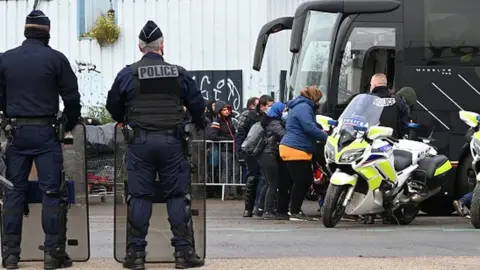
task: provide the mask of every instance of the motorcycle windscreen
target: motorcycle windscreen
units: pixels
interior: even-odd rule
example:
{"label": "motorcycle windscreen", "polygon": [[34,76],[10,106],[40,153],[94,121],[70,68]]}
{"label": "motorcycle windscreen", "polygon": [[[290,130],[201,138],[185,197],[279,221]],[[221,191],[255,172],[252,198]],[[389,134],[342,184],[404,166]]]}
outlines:
{"label": "motorcycle windscreen", "polygon": [[[199,133],[194,131],[194,133],[189,140],[191,147],[191,157],[189,158],[191,170],[191,180],[192,214],[195,250],[200,258],[205,258],[206,236],[206,155],[204,132]],[[116,261],[122,262],[125,256],[126,251],[127,229],[127,206],[126,201],[127,195],[125,191],[128,189],[127,180],[127,170],[125,164],[125,158],[127,146],[123,139],[120,128],[116,128],[116,137],[115,170],[115,196],[114,219],[114,257]],[[158,197],[154,199],[152,216],[150,220],[150,225],[147,237],[146,260],[149,263],[169,263],[174,262],[174,249],[171,245],[172,234],[170,228],[168,217],[166,201],[162,198]],[[160,189],[155,193],[162,194]]]}
{"label": "motorcycle windscreen", "polygon": [[[69,207],[67,217],[67,242],[66,251],[74,261],[83,262],[89,260],[90,254],[88,204],[88,192],[86,169],[86,130],[84,124],[78,124],[71,133],[72,137],[66,139],[63,145],[64,172],[64,176],[67,181],[67,188]],[[24,216],[22,235],[21,252],[21,261],[43,261],[44,257],[44,251],[40,250],[39,246],[44,244],[44,234],[42,228],[42,200],[43,194],[38,186],[37,168],[31,170],[32,171],[29,177],[28,198],[29,203],[28,208],[28,216]]]}

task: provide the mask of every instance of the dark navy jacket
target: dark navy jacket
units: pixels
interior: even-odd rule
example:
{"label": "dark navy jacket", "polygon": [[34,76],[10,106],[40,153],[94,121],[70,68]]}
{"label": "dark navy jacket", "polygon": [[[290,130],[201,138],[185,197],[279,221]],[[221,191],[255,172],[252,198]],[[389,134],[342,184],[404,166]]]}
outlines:
{"label": "dark navy jacket", "polygon": [[7,51],[1,55],[0,66],[0,110],[4,111],[8,117],[48,117],[56,115],[59,110],[59,95],[61,96],[65,107],[64,111],[70,121],[76,121],[80,116],[81,106],[76,75],[74,73],[68,60],[62,53],[51,48],[40,41],[32,39],[27,39],[18,47]]}
{"label": "dark navy jacket", "polygon": [[[107,110],[109,111],[113,119],[118,122],[124,122],[126,111],[126,104],[134,98],[135,94],[135,90],[133,72],[129,65],[118,73],[108,94],[106,105]],[[202,95],[195,82],[188,74],[186,70],[182,67],[179,66],[179,72],[182,82],[182,86],[183,94],[182,98],[184,102],[184,106],[188,109],[194,123],[202,123],[204,119],[205,102]],[[149,52],[142,57],[154,58],[159,56],[163,61],[163,56]]]}
{"label": "dark navy jacket", "polygon": [[393,107],[395,107],[396,111],[395,113],[390,110],[384,109],[380,118],[380,123],[381,125],[393,128],[397,133],[400,139],[401,138],[408,133],[408,125],[410,121],[410,109],[404,100],[400,96],[396,95],[392,95],[387,87],[380,86],[375,88],[370,93],[381,98],[394,98],[395,102]]}

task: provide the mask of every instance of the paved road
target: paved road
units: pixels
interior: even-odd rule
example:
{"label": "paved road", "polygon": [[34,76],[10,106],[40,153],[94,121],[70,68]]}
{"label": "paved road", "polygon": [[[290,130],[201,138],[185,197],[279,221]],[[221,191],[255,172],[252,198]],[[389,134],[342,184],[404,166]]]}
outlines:
{"label": "paved road", "polygon": [[[420,256],[478,256],[480,252],[480,230],[474,230],[467,219],[456,217],[444,217],[440,218],[420,217],[409,226],[382,225],[384,224],[365,225],[355,222],[343,222],[333,229],[324,228],[320,221],[312,222],[266,221],[253,218],[247,219],[241,217],[243,204],[239,201],[209,201],[207,207],[207,240],[208,246],[207,257],[210,263],[209,269],[234,269],[241,264],[243,269],[271,269],[273,264],[275,269],[293,269],[293,264],[304,269],[316,269],[325,264],[331,265],[327,269],[335,269],[353,265],[359,269],[364,265],[378,269],[403,269],[407,267],[415,269],[425,269],[480,268],[480,258],[459,259],[455,258],[435,258],[403,259],[399,257]],[[92,253],[91,252],[92,263],[101,261],[102,268],[115,269],[120,266],[105,260],[113,255],[113,204],[95,202],[90,206]],[[315,203],[306,202],[305,213],[316,214]],[[394,259],[378,259],[384,257],[398,257]],[[344,257],[339,259],[326,258],[328,257]],[[240,261],[217,259],[240,259]],[[97,268],[90,263],[90,268]]]}
{"label": "paved road", "polygon": [[[386,225],[382,224],[366,225],[355,222],[344,222],[332,229],[324,228],[320,221],[314,222],[266,221],[253,218],[247,219],[241,217],[242,205],[240,201],[209,201],[207,208],[207,238],[208,248],[207,257],[212,258],[272,258],[290,256],[356,256],[373,257],[394,256],[474,256],[479,254],[480,248],[480,230],[473,229],[468,220],[460,217],[419,217],[415,222],[408,226]],[[112,206],[108,204],[93,204],[91,210],[92,258],[102,258],[111,256],[113,235],[112,228]],[[306,213],[316,214],[314,203],[306,202],[308,207],[304,207]]]}

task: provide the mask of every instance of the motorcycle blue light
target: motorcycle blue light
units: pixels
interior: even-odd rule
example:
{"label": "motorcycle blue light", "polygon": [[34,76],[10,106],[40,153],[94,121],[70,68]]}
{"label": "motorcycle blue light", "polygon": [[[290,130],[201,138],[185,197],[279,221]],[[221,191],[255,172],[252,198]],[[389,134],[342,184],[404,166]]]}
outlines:
{"label": "motorcycle blue light", "polygon": [[338,125],[338,121],[336,120],[328,120],[328,125],[333,126],[337,126]]}
{"label": "motorcycle blue light", "polygon": [[409,128],[416,129],[420,127],[420,124],[416,123],[409,123],[408,126]]}
{"label": "motorcycle blue light", "polygon": [[366,127],[356,125],[352,127],[355,129],[353,130],[360,131],[361,131],[365,132],[369,129]]}

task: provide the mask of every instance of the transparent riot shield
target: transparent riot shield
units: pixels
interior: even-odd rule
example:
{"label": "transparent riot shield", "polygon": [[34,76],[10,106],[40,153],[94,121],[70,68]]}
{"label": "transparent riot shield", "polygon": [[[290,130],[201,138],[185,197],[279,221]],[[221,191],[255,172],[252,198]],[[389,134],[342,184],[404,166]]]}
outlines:
{"label": "transparent riot shield", "polygon": [[[193,131],[189,139],[190,150],[191,154],[189,157],[191,172],[191,178],[192,218],[196,252],[201,258],[205,258],[206,236],[206,155],[204,131],[199,132]],[[127,148],[122,136],[120,127],[116,128],[115,179],[115,189],[114,228],[114,257],[116,261],[122,262],[125,256],[126,250],[127,228],[127,206],[126,202],[128,185],[125,158]],[[166,202],[163,198],[157,196],[154,200],[153,209],[147,240],[148,244],[146,250],[147,257],[146,258],[147,263],[169,263],[174,262],[174,249],[171,245],[172,234],[168,220],[168,216]],[[156,194],[162,194],[162,190],[158,190]]]}
{"label": "transparent riot shield", "polygon": [[[88,195],[86,167],[86,130],[84,124],[78,124],[67,138],[63,145],[64,171],[63,175],[69,204],[69,209],[67,215],[67,243],[66,250],[73,261],[82,262],[86,261],[90,258],[89,224]],[[21,252],[21,261],[43,261],[44,257],[44,252],[38,248],[44,244],[44,234],[42,228],[42,218],[41,220],[43,194],[40,189],[38,180],[36,167],[34,165],[29,177],[28,193],[27,198],[28,203],[24,207],[24,216],[22,233]]]}

